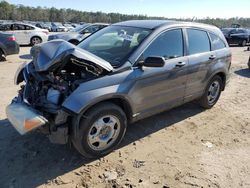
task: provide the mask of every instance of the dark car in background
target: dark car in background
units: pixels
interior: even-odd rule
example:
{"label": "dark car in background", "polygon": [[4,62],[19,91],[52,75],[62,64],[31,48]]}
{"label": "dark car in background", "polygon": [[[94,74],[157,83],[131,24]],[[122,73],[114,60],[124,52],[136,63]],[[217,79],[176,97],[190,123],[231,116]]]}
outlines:
{"label": "dark car in background", "polygon": [[12,34],[0,32],[0,61],[4,60],[6,56],[14,54],[18,54],[19,52],[19,46],[14,35]]}
{"label": "dark car in background", "polygon": [[50,35],[48,39],[49,41],[57,39],[61,39],[69,42],[76,45],[80,43],[79,42],[88,36],[101,29],[109,25],[110,24],[96,23],[94,24],[84,24],[77,27],[66,33],[62,33],[58,34]]}
{"label": "dark car in background", "polygon": [[224,28],[222,29],[221,29],[229,45],[230,44],[237,44],[241,46],[246,46],[250,41],[250,31],[248,29],[240,28]]}
{"label": "dark car in background", "polygon": [[207,109],[212,108],[217,102],[229,79],[229,71],[231,63],[231,53],[225,38],[220,30],[216,27],[204,24],[157,20],[133,20],[114,24],[103,29],[86,38],[77,46],[62,40],[56,40],[38,45],[32,54],[34,60],[29,63],[23,65],[16,71],[15,84],[22,84],[18,95],[6,109],[7,117],[20,134],[24,134],[38,128],[42,129],[48,133],[51,141],[55,143],[66,143],[71,140],[77,150],[83,155],[90,158],[95,158],[105,155],[115,149],[124,136],[128,124],[134,122],[194,100],[198,100],[201,106]]}

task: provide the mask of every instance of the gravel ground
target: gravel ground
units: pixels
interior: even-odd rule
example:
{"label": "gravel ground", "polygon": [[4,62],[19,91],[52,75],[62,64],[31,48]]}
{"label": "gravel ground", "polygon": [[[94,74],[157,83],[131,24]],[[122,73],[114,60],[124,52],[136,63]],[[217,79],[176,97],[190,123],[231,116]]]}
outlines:
{"label": "gravel ground", "polygon": [[247,68],[247,61],[250,54],[245,48],[235,47],[231,48],[233,54],[232,73],[230,82],[214,109],[204,111],[196,103],[189,103],[182,106],[136,123],[129,126],[126,136],[119,149],[105,157],[94,161],[85,160],[69,145],[57,145],[51,144],[46,136],[35,132],[21,137],[9,123],[5,114],[5,107],[16,94],[18,87],[13,85],[14,73],[21,62],[30,61],[29,47],[21,47],[20,54],[7,57],[7,62],[0,62],[0,134],[0,187],[58,187],[62,188],[75,187],[156,187],[164,188],[171,187],[250,187],[250,96],[250,72]]}

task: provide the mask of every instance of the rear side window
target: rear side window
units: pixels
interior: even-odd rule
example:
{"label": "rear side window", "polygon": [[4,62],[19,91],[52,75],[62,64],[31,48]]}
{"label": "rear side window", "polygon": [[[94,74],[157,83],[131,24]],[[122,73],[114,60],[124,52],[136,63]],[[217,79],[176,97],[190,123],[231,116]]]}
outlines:
{"label": "rear side window", "polygon": [[217,50],[222,49],[226,47],[225,43],[221,40],[223,39],[220,39],[217,35],[210,33],[209,34],[211,39],[212,49],[213,50]]}
{"label": "rear side window", "polygon": [[177,30],[166,31],[166,32],[162,34],[153,41],[145,51],[143,55],[144,60],[145,59],[148,57],[157,56],[164,57],[165,59],[169,59],[176,58],[182,56],[183,56],[183,39],[182,30],[180,29],[175,29]]}
{"label": "rear side window", "polygon": [[190,55],[200,53],[206,52],[210,51],[210,43],[207,32],[195,29],[187,29],[188,40],[189,46],[189,53]]}
{"label": "rear side window", "polygon": [[26,25],[25,28],[27,30],[34,30],[35,28],[31,26]]}
{"label": "rear side window", "polygon": [[11,25],[9,24],[2,24],[4,25],[0,25],[0,31],[10,31],[11,29]]}

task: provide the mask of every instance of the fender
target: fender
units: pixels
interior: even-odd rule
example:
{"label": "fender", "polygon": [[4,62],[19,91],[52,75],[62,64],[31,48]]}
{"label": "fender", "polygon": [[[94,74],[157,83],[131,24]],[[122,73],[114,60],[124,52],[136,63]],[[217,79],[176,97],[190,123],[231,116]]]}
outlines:
{"label": "fender", "polygon": [[90,107],[100,102],[107,100],[117,99],[121,99],[125,101],[129,104],[132,111],[132,115],[134,111],[132,105],[131,100],[127,97],[127,93],[126,88],[121,88],[121,86],[119,85],[111,85],[113,86],[108,86],[103,88],[99,88],[92,90],[84,92],[78,92],[74,93],[74,92],[66,99],[62,105],[65,108],[76,114],[79,114],[83,112]]}

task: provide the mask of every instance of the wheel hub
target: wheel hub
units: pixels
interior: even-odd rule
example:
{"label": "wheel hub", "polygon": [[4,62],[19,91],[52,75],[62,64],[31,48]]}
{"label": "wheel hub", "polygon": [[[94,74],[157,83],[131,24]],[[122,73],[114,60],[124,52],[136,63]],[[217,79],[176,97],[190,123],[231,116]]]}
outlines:
{"label": "wheel hub", "polygon": [[210,86],[208,92],[208,97],[207,95],[208,101],[210,104],[214,103],[217,99],[217,98],[219,95],[220,89],[220,85],[218,81],[217,80],[213,82]]}
{"label": "wheel hub", "polygon": [[119,134],[120,128],[120,122],[118,118],[112,115],[107,115],[100,118],[96,121],[93,124],[90,129],[88,134],[87,141],[91,149],[96,150],[103,150],[107,148],[113,144],[117,138]]}

